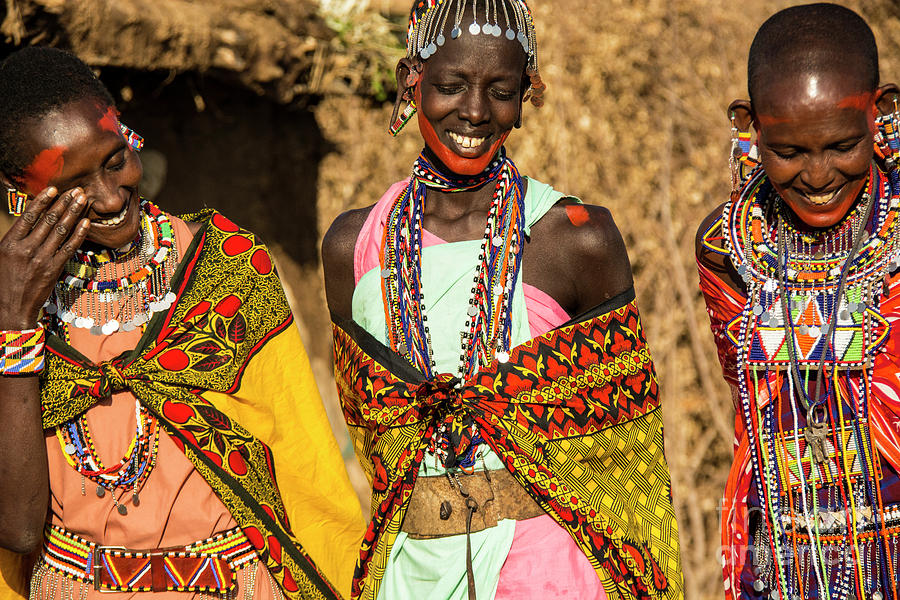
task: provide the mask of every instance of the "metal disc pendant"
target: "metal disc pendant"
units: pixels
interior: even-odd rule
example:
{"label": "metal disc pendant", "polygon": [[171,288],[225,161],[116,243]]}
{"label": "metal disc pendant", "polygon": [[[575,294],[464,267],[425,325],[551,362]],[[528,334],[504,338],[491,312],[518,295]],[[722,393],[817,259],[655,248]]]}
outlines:
{"label": "metal disc pendant", "polygon": [[437,47],[434,42],[431,42],[427,47],[428,53],[429,51],[429,56],[433,55],[436,51]]}
{"label": "metal disc pendant", "polygon": [[96,489],[96,494],[98,498],[102,498],[104,497],[106,492],[105,488],[101,485],[98,485]]}
{"label": "metal disc pendant", "polygon": [[119,330],[119,324],[117,320],[113,319],[101,326],[101,330],[104,335],[109,335]]}
{"label": "metal disc pendant", "polygon": [[515,31],[511,28],[507,28],[505,35],[507,39],[511,41],[515,39],[516,39],[516,35]]}
{"label": "metal disc pendant", "polygon": [[817,326],[813,326],[809,328],[809,335],[813,337],[817,337],[822,333],[820,328]]}
{"label": "metal disc pendant", "polygon": [[502,30],[499,25],[494,25],[492,29],[491,35],[496,38],[500,37],[502,34]]}
{"label": "metal disc pendant", "polygon": [[390,277],[391,272],[390,268],[383,268],[381,272],[381,278],[386,279]]}
{"label": "metal disc pendant", "polygon": [[499,236],[496,236],[492,238],[492,245],[496,247],[500,247],[503,243],[503,238]]}
{"label": "metal disc pendant", "polygon": [[761,580],[757,580],[753,583],[753,587],[755,591],[759,592],[763,590],[764,588],[764,584]]}
{"label": "metal disc pendant", "polygon": [[804,324],[803,324],[798,328],[801,335],[809,335],[809,329],[808,325]]}
{"label": "metal disc pendant", "polygon": [[474,306],[470,306],[468,310],[467,311],[467,315],[470,317],[475,317],[478,313],[478,309]]}
{"label": "metal disc pendant", "polygon": [[52,315],[57,313],[58,309],[57,305],[53,303],[50,303],[46,305],[44,309],[46,313]]}
{"label": "metal disc pendant", "polygon": [[883,600],[883,594],[879,591],[876,590],[872,595],[872,600]]}
{"label": "metal disc pendant", "polygon": [[504,351],[498,350],[495,355],[499,363],[507,363],[509,360],[509,353]]}
{"label": "metal disc pendant", "polygon": [[473,22],[469,27],[468,30],[470,34],[474,36],[479,35],[479,34],[481,30],[481,26],[477,23]]}
{"label": "metal disc pendant", "polygon": [[102,328],[99,326],[95,325],[89,328],[89,330],[91,334],[95,336],[99,336],[104,335]]}
{"label": "metal disc pendant", "polygon": [[127,515],[128,511],[127,507],[123,504],[118,504],[117,506],[117,510],[119,514],[123,516]]}
{"label": "metal disc pendant", "polygon": [[132,502],[135,507],[140,506],[140,498],[138,492],[133,492],[132,497]]}
{"label": "metal disc pendant", "polygon": [[442,46],[445,44],[446,40],[443,34],[439,34],[436,39],[436,42],[437,46]]}
{"label": "metal disc pendant", "polygon": [[452,39],[457,39],[461,34],[461,29],[457,26],[455,26],[451,31],[450,35]]}
{"label": "metal disc pendant", "polygon": [[66,444],[64,449],[67,455],[74,455],[76,451],[76,447],[71,443],[67,443],[69,444]]}
{"label": "metal disc pendant", "polygon": [[527,39],[526,35],[522,32],[521,31],[517,34],[516,38],[523,46],[527,43]]}
{"label": "metal disc pendant", "polygon": [[177,298],[177,297],[174,293],[170,291],[164,297],[164,301],[171,305],[173,303],[174,303]]}

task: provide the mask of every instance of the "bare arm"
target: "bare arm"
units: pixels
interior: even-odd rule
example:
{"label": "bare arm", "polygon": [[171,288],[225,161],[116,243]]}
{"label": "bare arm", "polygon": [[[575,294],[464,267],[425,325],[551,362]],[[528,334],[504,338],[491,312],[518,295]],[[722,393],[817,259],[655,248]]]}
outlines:
{"label": "bare arm", "polygon": [[703,236],[723,212],[724,203],[711,212],[703,221],[698,229],[695,239],[695,252],[698,262],[718,276],[728,287],[742,295],[747,296],[746,285],[738,274],[729,258],[706,248],[703,244]]}
{"label": "bare arm", "polygon": [[325,234],[322,244],[322,257],[327,301],[329,309],[333,314],[348,320],[352,318],[352,297],[355,286],[354,267],[354,251],[358,235],[372,207],[348,211],[338,216]]}
{"label": "bare arm", "polygon": [[[86,206],[86,200],[81,189],[70,190],[57,198],[54,188],[48,188],[28,203],[26,211],[14,224],[0,242],[0,330],[19,330],[35,328],[41,306],[49,295],[66,261],[82,243],[89,229],[89,222],[81,217]],[[49,489],[47,457],[40,410],[39,382],[36,375],[0,376],[0,422],[4,425],[0,440],[0,546],[20,553],[33,552],[40,544],[49,501]]]}

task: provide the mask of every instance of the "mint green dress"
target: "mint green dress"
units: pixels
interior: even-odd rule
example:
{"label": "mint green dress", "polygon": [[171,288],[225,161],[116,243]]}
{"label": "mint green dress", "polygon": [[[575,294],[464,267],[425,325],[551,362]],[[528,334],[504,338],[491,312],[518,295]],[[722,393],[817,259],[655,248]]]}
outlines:
{"label": "mint green dress", "polygon": [[[424,246],[422,254],[422,289],[425,299],[434,357],[438,372],[456,374],[459,361],[459,332],[463,330],[481,239]],[[467,600],[466,535],[460,535],[425,540],[411,539],[401,530],[395,541],[377,598],[381,600]],[[473,572],[478,600],[494,600],[501,569],[509,552],[515,531],[515,520],[501,520],[497,526],[471,534]],[[379,268],[374,268],[362,275],[355,288],[352,300],[352,318],[383,344],[387,343]],[[528,236],[531,226],[565,195],[545,184],[525,177],[527,187],[524,202],[525,230]],[[521,276],[513,288],[512,345],[516,346],[531,338]],[[499,458],[487,445],[481,445],[476,454],[476,470],[505,468]],[[436,476],[447,472],[433,454],[427,452],[419,470],[419,476]]]}

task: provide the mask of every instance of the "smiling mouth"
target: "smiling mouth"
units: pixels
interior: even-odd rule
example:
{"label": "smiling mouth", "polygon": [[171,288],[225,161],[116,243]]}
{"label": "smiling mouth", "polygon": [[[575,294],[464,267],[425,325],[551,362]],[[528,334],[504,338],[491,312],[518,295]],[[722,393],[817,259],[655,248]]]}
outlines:
{"label": "smiling mouth", "polygon": [[457,134],[451,131],[448,131],[449,137],[458,145],[463,148],[470,149],[479,147],[486,141],[487,137],[470,137]]}
{"label": "smiling mouth", "polygon": [[127,216],[131,202],[129,199],[118,214],[110,218],[93,220],[91,224],[107,227],[114,227],[124,222]]}
{"label": "smiling mouth", "polygon": [[802,194],[810,203],[820,206],[827,204],[834,199],[835,196],[839,193],[842,188],[839,188],[825,194]]}

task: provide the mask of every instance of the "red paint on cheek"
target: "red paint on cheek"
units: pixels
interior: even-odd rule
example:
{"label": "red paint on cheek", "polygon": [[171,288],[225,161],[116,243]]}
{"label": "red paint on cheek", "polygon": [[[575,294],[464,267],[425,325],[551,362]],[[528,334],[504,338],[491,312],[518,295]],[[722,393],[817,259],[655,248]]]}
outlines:
{"label": "red paint on cheek", "polygon": [[576,204],[574,205],[568,205],[565,207],[567,216],[571,223],[576,227],[580,227],[589,222],[590,218],[588,211],[583,205]]}
{"label": "red paint on cheek", "polygon": [[115,133],[119,133],[117,114],[116,110],[112,107],[107,107],[101,116],[98,121],[98,125],[101,129]]}
{"label": "red paint on cheek", "polygon": [[34,194],[38,193],[47,187],[52,179],[61,175],[64,165],[64,160],[63,156],[66,150],[65,146],[54,146],[38,153],[30,164],[25,168],[25,179],[27,188],[30,193]]}
{"label": "red paint on cheek", "polygon": [[[487,152],[475,158],[469,158],[458,155],[440,141],[437,134],[428,119],[424,117],[423,112],[419,110],[417,116],[420,131],[427,145],[441,161],[445,165],[454,173],[461,175],[472,176],[477,175],[485,169],[497,153],[500,147],[508,137],[510,132],[506,132],[490,146]],[[417,105],[421,106],[421,88],[417,85],[415,95]]]}

